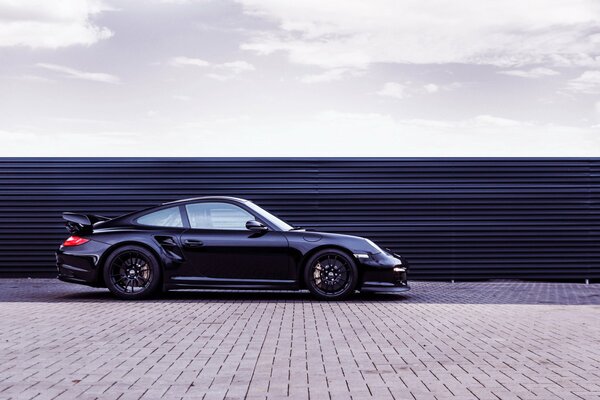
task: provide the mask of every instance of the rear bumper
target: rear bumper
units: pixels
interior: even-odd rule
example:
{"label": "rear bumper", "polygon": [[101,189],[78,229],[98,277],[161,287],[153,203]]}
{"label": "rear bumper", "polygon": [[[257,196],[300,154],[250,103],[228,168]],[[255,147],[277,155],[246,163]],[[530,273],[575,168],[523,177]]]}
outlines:
{"label": "rear bumper", "polygon": [[99,286],[96,282],[96,281],[87,280],[74,277],[59,273],[56,278],[64,282],[75,283],[94,287],[98,287]]}
{"label": "rear bumper", "polygon": [[61,247],[56,252],[56,263],[58,275],[57,278],[62,281],[87,285],[92,286],[103,286],[102,279],[100,275],[99,260],[104,251],[107,246],[103,243],[91,241],[83,245],[66,248]]}
{"label": "rear bumper", "polygon": [[78,283],[93,286],[99,286],[99,280],[98,268],[89,269],[81,268],[77,266],[67,264],[58,260],[62,259],[57,255],[57,270],[58,274],[57,278],[62,281],[74,283]]}

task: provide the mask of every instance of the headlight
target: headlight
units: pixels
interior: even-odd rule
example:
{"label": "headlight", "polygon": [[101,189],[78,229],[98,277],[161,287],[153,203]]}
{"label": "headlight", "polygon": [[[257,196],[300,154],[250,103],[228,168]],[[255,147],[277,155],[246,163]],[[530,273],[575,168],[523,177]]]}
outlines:
{"label": "headlight", "polygon": [[384,251],[376,244],[370,240],[369,239],[365,239],[367,243],[375,249],[374,253],[379,253]]}

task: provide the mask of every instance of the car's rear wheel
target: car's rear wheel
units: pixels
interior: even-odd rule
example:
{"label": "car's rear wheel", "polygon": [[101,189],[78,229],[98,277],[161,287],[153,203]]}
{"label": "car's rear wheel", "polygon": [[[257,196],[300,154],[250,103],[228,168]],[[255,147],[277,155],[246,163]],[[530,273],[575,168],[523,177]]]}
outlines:
{"label": "car's rear wheel", "polygon": [[155,256],[148,250],[140,246],[128,245],[118,249],[110,255],[106,261],[104,269],[104,279],[107,287],[113,294],[122,299],[135,300],[147,298],[156,292],[160,283],[160,269],[159,264]]}
{"label": "car's rear wheel", "polygon": [[347,255],[343,252],[335,249],[325,249],[314,254],[307,262],[305,270],[305,282],[310,292],[318,298],[326,300],[341,300],[353,293],[356,287],[358,278],[358,272],[355,262]]}

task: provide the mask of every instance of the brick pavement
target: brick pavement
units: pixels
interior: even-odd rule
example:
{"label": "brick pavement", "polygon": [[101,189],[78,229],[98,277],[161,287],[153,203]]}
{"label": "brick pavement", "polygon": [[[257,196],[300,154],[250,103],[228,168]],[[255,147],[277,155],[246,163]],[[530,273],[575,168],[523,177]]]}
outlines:
{"label": "brick pavement", "polygon": [[0,399],[277,399],[287,397],[297,399],[545,399],[600,399],[600,285],[513,282],[455,283],[412,282],[413,290],[403,296],[358,295],[349,301],[332,303],[314,301],[307,293],[281,292],[172,292],[158,299],[141,302],[125,302],[112,299],[107,291],[62,283],[54,280],[10,280],[0,280]]}

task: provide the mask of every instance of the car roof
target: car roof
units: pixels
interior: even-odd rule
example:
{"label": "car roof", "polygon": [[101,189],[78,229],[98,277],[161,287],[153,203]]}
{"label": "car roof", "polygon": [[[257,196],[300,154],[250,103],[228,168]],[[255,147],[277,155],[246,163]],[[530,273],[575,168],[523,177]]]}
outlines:
{"label": "car roof", "polygon": [[224,196],[202,196],[204,197],[199,197],[183,199],[178,200],[164,203],[161,204],[164,205],[181,203],[197,201],[208,200],[219,200],[232,201],[244,203],[249,202],[249,200],[234,197]]}

